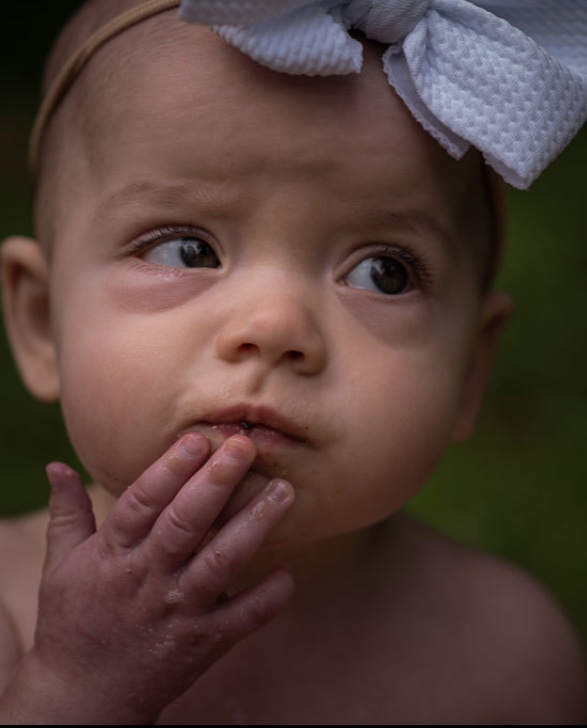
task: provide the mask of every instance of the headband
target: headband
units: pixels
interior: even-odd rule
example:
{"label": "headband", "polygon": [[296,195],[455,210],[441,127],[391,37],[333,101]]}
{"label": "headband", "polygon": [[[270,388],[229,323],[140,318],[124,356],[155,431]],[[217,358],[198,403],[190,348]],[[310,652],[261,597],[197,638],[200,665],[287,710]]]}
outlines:
{"label": "headband", "polygon": [[336,75],[360,72],[363,46],[348,33],[359,29],[366,37],[387,45],[382,60],[387,79],[418,121],[454,158],[461,158],[471,145],[481,151],[489,165],[509,184],[525,190],[572,140],[587,119],[587,0],[245,0],[150,0],[119,16],[93,35],[64,67],[45,98],[33,130],[29,159],[34,166],[44,126],[91,55],[113,36],[153,15],[180,6],[179,19],[208,25],[225,40],[261,64],[279,72],[309,75]]}
{"label": "headband", "polygon": [[155,15],[179,6],[181,0],[149,0],[117,16],[89,37],[84,43],[68,60],[61,69],[49,88],[42,102],[32,129],[29,145],[29,165],[33,170],[36,166],[42,135],[50,119],[61,101],[79,74],[97,50],[111,39],[131,27]]}

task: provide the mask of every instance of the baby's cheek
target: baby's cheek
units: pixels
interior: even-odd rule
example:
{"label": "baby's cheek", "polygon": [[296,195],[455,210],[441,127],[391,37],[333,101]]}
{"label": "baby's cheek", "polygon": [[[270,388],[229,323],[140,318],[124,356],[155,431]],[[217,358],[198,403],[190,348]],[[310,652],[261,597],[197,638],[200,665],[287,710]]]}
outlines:
{"label": "baby's cheek", "polygon": [[160,422],[163,414],[157,407],[157,390],[145,382],[140,367],[127,362],[120,356],[108,356],[108,348],[102,348],[101,355],[82,355],[70,358],[64,370],[61,403],[65,425],[74,449],[91,478],[102,483],[111,493],[121,493],[165,448],[153,423]]}
{"label": "baby's cheek", "polygon": [[[358,476],[362,465],[367,472],[372,472],[377,483],[386,483],[381,496],[393,507],[401,506],[423,487],[439,462],[450,440],[459,400],[459,389],[456,381],[430,376],[425,368],[412,367],[413,376],[398,377],[396,381],[386,382],[387,394],[372,395],[368,412],[361,418],[357,418],[354,447],[349,447],[348,468]],[[351,456],[350,452],[363,453],[355,462]]]}
{"label": "baby's cheek", "polygon": [[109,407],[104,397],[97,397],[89,390],[84,396],[69,391],[64,393],[62,404],[64,420],[72,445],[92,480],[103,483],[112,494],[119,494],[132,480],[132,475],[136,470],[138,463],[134,462],[140,452],[134,439],[133,430],[124,414]]}
{"label": "baby's cheek", "polygon": [[388,381],[385,396],[369,398],[349,397],[336,413],[335,421],[342,423],[339,432],[340,436],[317,456],[306,463],[299,462],[293,470],[292,480],[297,491],[296,502],[288,518],[273,536],[278,541],[311,540],[328,537],[369,526],[395,513],[404,506],[425,486],[443,454],[449,440],[454,407],[452,395],[437,390],[420,378],[421,386],[410,392],[408,387]]}

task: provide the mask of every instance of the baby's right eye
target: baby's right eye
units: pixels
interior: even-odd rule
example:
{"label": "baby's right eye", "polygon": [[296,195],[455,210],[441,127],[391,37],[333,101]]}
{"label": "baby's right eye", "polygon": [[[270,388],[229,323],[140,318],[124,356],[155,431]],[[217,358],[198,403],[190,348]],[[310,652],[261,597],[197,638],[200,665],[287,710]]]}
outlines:
{"label": "baby's right eye", "polygon": [[163,241],[151,247],[142,254],[141,258],[148,263],[176,268],[220,268],[220,261],[214,249],[203,239],[190,236],[178,236]]}

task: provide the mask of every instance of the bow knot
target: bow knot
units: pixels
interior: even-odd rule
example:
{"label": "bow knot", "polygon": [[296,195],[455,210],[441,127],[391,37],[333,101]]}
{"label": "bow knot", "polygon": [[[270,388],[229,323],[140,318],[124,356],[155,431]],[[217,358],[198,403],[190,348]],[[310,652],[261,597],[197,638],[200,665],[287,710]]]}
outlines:
{"label": "bow knot", "polygon": [[377,2],[362,0],[349,0],[345,5],[343,16],[347,27],[359,29],[370,39],[387,44],[398,44],[414,29],[417,24],[425,15],[430,5],[431,0],[381,0]]}

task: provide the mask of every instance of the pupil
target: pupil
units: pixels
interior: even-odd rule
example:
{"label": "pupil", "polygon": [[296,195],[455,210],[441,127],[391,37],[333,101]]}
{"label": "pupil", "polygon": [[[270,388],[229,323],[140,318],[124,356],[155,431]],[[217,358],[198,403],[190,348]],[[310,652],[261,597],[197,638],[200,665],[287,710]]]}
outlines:
{"label": "pupil", "polygon": [[207,267],[216,268],[219,264],[218,258],[213,250],[208,244],[203,241],[189,238],[181,239],[181,244],[180,253],[182,261],[187,267]]}
{"label": "pupil", "polygon": [[409,278],[408,273],[405,267],[397,261],[391,258],[382,257],[374,260],[371,277],[376,286],[384,293],[389,294],[397,294],[403,292],[408,284]]}

